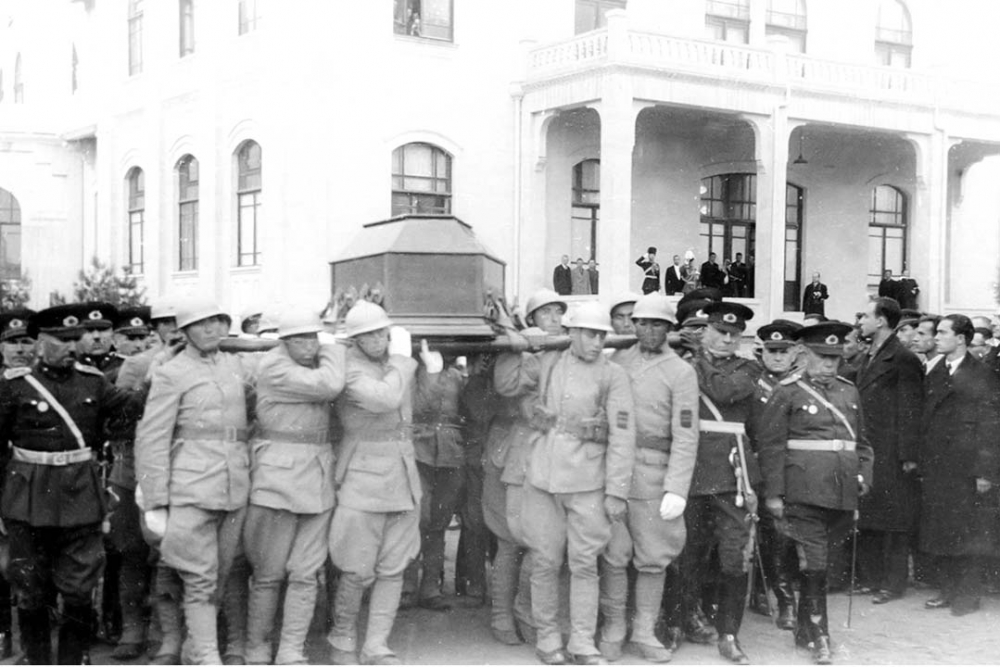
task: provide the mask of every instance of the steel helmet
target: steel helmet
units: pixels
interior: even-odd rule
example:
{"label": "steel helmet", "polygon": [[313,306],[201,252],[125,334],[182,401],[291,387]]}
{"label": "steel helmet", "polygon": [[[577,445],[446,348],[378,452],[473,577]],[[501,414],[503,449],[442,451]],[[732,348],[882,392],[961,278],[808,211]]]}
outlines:
{"label": "steel helmet", "polygon": [[526,318],[531,318],[532,313],[536,310],[544,306],[551,304],[557,304],[561,306],[564,313],[567,311],[567,304],[558,293],[552,290],[543,288],[534,293],[529,299],[525,307],[525,314]]}
{"label": "steel helmet", "polygon": [[637,294],[633,292],[626,292],[618,295],[611,303],[609,309],[609,313],[612,313],[618,306],[630,303],[636,303],[641,297]]}
{"label": "steel helmet", "polygon": [[175,318],[177,313],[174,301],[165,297],[155,300],[151,307],[150,320],[167,319]]}
{"label": "steel helmet", "polygon": [[571,318],[570,328],[582,328],[613,333],[609,312],[598,302],[594,301],[580,304]]}
{"label": "steel helmet", "polygon": [[671,305],[669,299],[664,295],[656,293],[651,293],[641,297],[636,303],[632,315],[632,320],[641,319],[647,319],[667,321],[674,325],[678,324],[674,309]]}
{"label": "steel helmet", "polygon": [[351,337],[389,327],[393,324],[383,308],[369,301],[361,300],[350,309],[345,318],[346,336]]}
{"label": "steel helmet", "polygon": [[227,328],[231,323],[231,317],[215,303],[207,299],[193,298],[183,302],[176,307],[176,319],[177,327],[181,329],[185,327],[206,319],[217,316],[223,318],[227,323]]}
{"label": "steel helmet", "polygon": [[313,309],[303,308],[291,308],[282,313],[277,325],[278,339],[303,334],[317,333],[325,329],[319,316]]}

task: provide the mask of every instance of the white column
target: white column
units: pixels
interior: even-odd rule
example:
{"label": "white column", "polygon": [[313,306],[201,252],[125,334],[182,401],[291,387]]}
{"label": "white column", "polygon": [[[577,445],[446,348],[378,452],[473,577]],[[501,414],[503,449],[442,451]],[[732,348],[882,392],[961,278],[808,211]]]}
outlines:
{"label": "white column", "polygon": [[916,187],[908,221],[908,234],[910,275],[916,279],[921,287],[919,305],[923,311],[941,313],[951,299],[950,288],[950,256],[948,186],[949,150],[961,141],[950,139],[945,130],[935,130],[929,135],[910,134],[906,135],[916,151]]}
{"label": "white column", "polygon": [[770,116],[743,115],[755,130],[755,157],[757,168],[756,197],[756,220],[754,298],[760,301],[759,312],[755,313],[754,326],[760,326],[779,316],[784,310],[785,248],[785,207],[789,133],[786,107],[778,106]]}

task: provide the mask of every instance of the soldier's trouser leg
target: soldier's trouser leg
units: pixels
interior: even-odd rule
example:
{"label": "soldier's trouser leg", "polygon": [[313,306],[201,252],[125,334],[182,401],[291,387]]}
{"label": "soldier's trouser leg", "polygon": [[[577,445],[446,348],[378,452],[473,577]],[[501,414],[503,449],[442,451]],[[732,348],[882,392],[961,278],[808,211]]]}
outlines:
{"label": "soldier's trouser leg", "polygon": [[683,516],[666,522],[659,515],[659,499],[630,499],[626,520],[632,540],[634,556],[633,563],[638,572],[635,588],[635,610],[631,638],[632,642],[657,647],[662,645],[656,638],[654,630],[661,603],[666,575],[666,568],[682,553],[686,540],[686,529]]}
{"label": "soldier's trouser leg", "polygon": [[445,533],[453,516],[457,511],[464,483],[464,471],[460,468],[433,467],[418,462],[418,468],[423,489],[420,524],[422,560],[423,569],[419,590],[419,599],[424,600],[442,596],[441,586],[444,569],[444,549]]}
{"label": "soldier's trouser leg", "polygon": [[[531,629],[536,626],[532,609],[532,591],[531,578],[534,567],[534,558],[529,549],[521,562],[521,568],[514,606],[514,612],[516,620]],[[506,524],[513,542],[528,547],[523,519],[524,515],[524,485],[506,484]]]}
{"label": "soldier's trouser leg", "polygon": [[609,541],[611,526],[603,509],[604,491],[563,494],[549,494],[526,484],[524,488],[524,528],[533,556],[532,591],[533,613],[538,629],[537,649],[549,653],[562,645],[558,622],[559,596],[559,574],[565,549],[568,558],[571,575],[570,592],[570,639],[566,650],[577,655],[599,655],[594,642],[600,591],[596,560]]}
{"label": "soldier's trouser leg", "polygon": [[718,544],[721,573],[721,584],[719,598],[720,607],[716,622],[718,633],[723,634],[738,634],[742,621],[747,583],[747,573],[748,565],[745,561],[744,553],[750,536],[745,509],[736,505],[735,494],[720,494],[711,497],[714,516],[715,538]]}
{"label": "soldier's trouser leg", "polygon": [[222,607],[225,624],[225,633],[226,641],[223,655],[245,657],[245,652],[247,625],[247,616],[251,570],[249,563],[241,548],[234,558],[228,576],[219,582],[223,587]]}
{"label": "soldier's trouser leg", "polygon": [[679,582],[682,602],[681,606],[683,614],[682,625],[687,638],[698,643],[708,643],[714,640],[714,631],[707,623],[702,612],[702,591],[715,544],[714,515],[712,508],[712,496],[695,496],[689,498],[683,515],[687,533],[686,544],[678,560]]}
{"label": "soldier's trouser leg", "polygon": [[906,532],[894,531],[887,531],[885,535],[885,572],[881,586],[884,590],[888,590],[891,594],[902,596],[905,592],[907,586],[909,565],[909,550],[910,534]]}
{"label": "soldier's trouser leg", "polygon": [[489,543],[489,537],[483,514],[483,467],[469,463],[464,469],[465,483],[459,510],[462,525],[459,546],[458,561],[456,565],[456,579],[461,579],[456,584],[456,588],[464,589],[466,596],[483,598],[486,591],[486,562]]}
{"label": "soldier's trouser leg", "polygon": [[246,509],[242,508],[232,512],[205,510],[190,506],[170,506],[166,532],[161,545],[162,563],[177,570],[184,584],[184,612],[188,635],[184,651],[187,660],[196,664],[217,664],[222,660],[218,650],[217,629],[217,614],[220,588],[228,579],[233,561],[240,550],[242,532]]}
{"label": "soldier's trouser leg", "polygon": [[114,491],[120,499],[118,507],[111,515],[109,538],[120,556],[118,591],[122,620],[121,636],[119,640],[120,645],[132,644],[141,645],[146,639],[146,626],[144,609],[150,581],[149,548],[142,536],[138,509],[134,497],[134,490],[118,485],[114,485]]}
{"label": "soldier's trouser leg", "polygon": [[299,516],[295,538],[287,564],[288,576],[283,613],[283,618],[278,650],[275,660],[275,665],[305,663],[305,643],[316,605],[320,574],[327,557],[330,522],[332,510],[323,513]]}
{"label": "soldier's trouser leg", "polygon": [[246,555],[252,569],[252,583],[249,593],[247,613],[247,634],[246,659],[249,664],[269,664],[272,658],[271,643],[268,636],[273,626],[277,609],[281,586],[285,578],[286,567],[292,548],[297,520],[294,514],[256,505],[249,505],[244,529],[244,540]]}
{"label": "soldier's trouser leg", "polygon": [[338,604],[342,601],[349,606],[345,613],[335,610],[335,622],[328,639],[333,646],[343,651],[354,651],[356,644],[356,613],[354,603],[356,595],[360,607],[360,595],[369,584],[382,580],[390,580],[378,593],[378,606],[374,605],[375,589],[369,607],[369,625],[362,653],[363,658],[392,654],[387,642],[399,601],[402,574],[406,566],[419,552],[419,516],[415,510],[387,513],[368,512],[340,506],[334,512],[329,539],[331,560],[342,572],[337,598]]}
{"label": "soldier's trouser leg", "polygon": [[514,611],[514,601],[518,586],[519,575],[524,554],[523,547],[498,537],[497,550],[493,560],[492,579],[492,603],[491,626],[494,630],[509,632],[515,632]]}
{"label": "soldier's trouser leg", "polygon": [[152,600],[153,612],[157,617],[162,637],[160,646],[157,652],[157,656],[180,656],[184,633],[182,612],[183,592],[183,585],[179,575],[175,570],[161,563],[155,567]]}
{"label": "soldier's trouser leg", "polygon": [[599,608],[603,623],[601,630],[601,643],[615,644],[623,642],[627,631],[626,610],[628,591],[627,565],[632,560],[632,542],[627,524],[623,522],[616,522],[611,525],[611,538],[601,558]]}

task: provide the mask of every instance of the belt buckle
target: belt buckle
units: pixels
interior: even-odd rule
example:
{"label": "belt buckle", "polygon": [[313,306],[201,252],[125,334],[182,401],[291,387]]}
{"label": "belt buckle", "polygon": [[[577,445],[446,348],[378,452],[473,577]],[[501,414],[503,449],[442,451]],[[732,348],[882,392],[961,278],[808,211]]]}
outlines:
{"label": "belt buckle", "polygon": [[227,442],[237,442],[237,431],[236,427],[230,425],[224,426],[224,437]]}
{"label": "belt buckle", "polygon": [[54,452],[52,459],[53,465],[59,466],[63,466],[67,465],[68,461],[68,453],[64,452]]}
{"label": "belt buckle", "polygon": [[843,451],[845,446],[843,440],[839,439],[833,439],[833,451]]}

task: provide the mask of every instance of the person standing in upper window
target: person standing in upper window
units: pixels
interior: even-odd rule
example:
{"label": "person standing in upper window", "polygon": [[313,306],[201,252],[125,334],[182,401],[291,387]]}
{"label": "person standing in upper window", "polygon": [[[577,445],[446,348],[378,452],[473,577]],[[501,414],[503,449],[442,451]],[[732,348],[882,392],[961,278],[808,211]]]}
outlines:
{"label": "person standing in upper window", "polygon": [[819,272],[813,272],[812,281],[804,290],[802,302],[802,309],[806,315],[811,314],[816,314],[825,316],[825,302],[829,297],[827,286],[820,282],[821,277]]}
{"label": "person standing in upper window", "polygon": [[647,254],[636,260],[636,265],[640,267],[644,273],[643,283],[641,288],[643,295],[660,291],[660,267],[656,260],[657,248],[650,246],[647,250]]}

